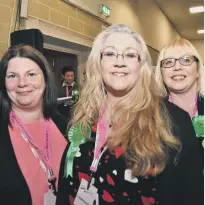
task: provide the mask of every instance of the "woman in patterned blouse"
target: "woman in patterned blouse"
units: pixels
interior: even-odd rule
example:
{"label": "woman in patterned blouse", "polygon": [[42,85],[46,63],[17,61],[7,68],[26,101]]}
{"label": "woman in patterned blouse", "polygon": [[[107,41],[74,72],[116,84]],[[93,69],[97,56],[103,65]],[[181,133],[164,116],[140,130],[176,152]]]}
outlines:
{"label": "woman in patterned blouse", "polygon": [[113,25],[100,33],[95,40],[87,62],[85,83],[71,122],[68,136],[70,143],[63,156],[60,173],[59,188],[56,205],[91,205],[95,204],[106,205],[185,205],[203,205],[203,187],[201,167],[201,162],[197,160],[200,155],[192,124],[188,114],[173,104],[163,100],[163,96],[155,81],[152,71],[150,56],[145,43],[141,36],[125,25]]}

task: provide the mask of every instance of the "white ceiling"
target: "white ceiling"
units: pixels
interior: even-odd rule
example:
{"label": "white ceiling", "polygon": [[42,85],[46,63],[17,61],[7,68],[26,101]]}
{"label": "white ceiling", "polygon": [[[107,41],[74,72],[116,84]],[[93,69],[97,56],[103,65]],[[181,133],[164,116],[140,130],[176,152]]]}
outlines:
{"label": "white ceiling", "polygon": [[190,40],[200,40],[204,39],[204,35],[202,34],[198,35],[197,30],[202,29],[204,29],[204,13],[199,13],[193,14],[189,13],[189,8],[191,7],[204,5],[204,1],[202,0],[155,0],[156,3],[162,11],[167,17],[171,23],[175,28],[177,31],[181,36]]}

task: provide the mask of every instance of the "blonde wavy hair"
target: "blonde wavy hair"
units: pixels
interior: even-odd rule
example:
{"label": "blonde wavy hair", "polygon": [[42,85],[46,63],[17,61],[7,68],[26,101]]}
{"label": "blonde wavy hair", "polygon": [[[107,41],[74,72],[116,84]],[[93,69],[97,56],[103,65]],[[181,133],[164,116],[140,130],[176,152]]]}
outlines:
{"label": "blonde wavy hair", "polygon": [[204,95],[204,68],[201,57],[191,42],[183,38],[179,38],[181,39],[176,39],[172,40],[166,45],[163,47],[159,54],[158,59],[157,65],[155,71],[155,77],[156,81],[161,88],[164,95],[166,96],[168,95],[168,91],[165,84],[164,83],[161,70],[161,61],[164,60],[165,53],[170,49],[176,48],[183,49],[186,51],[190,52],[190,54],[195,56],[198,60],[197,64],[198,66],[199,77],[197,81],[197,92],[199,96],[203,97]]}
{"label": "blonde wavy hair", "polygon": [[111,136],[108,137],[107,145],[111,152],[117,146],[121,146],[124,151],[124,157],[130,162],[133,176],[146,175],[150,169],[154,168],[152,175],[155,175],[161,172],[166,166],[168,149],[179,149],[180,142],[171,134],[171,128],[168,113],[162,101],[162,95],[156,83],[152,72],[151,59],[144,41],[138,33],[134,32],[127,25],[113,25],[100,33],[95,40],[86,65],[86,81],[83,87],[80,98],[75,109],[71,124],[80,123],[82,130],[85,134],[85,129],[88,124],[96,124],[102,115],[103,111],[102,109],[106,102],[106,90],[102,79],[101,70],[101,53],[107,37],[115,33],[121,33],[130,34],[137,42],[140,48],[141,66],[139,79],[135,86],[126,96],[121,99],[113,109],[114,116],[114,120],[118,126],[113,126]]}

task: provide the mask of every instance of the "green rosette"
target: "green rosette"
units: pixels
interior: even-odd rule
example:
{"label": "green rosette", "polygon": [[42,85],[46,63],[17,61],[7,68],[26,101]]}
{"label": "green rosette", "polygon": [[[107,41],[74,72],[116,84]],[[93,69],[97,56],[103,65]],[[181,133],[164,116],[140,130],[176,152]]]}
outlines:
{"label": "green rosette", "polygon": [[79,99],[79,95],[80,95],[78,90],[76,89],[74,90],[72,90],[72,97],[75,102],[77,102]]}
{"label": "green rosette", "polygon": [[193,126],[195,130],[196,136],[199,137],[204,137],[204,117],[203,115],[199,115],[195,117],[192,119]]}
{"label": "green rosette", "polygon": [[[70,144],[66,157],[65,162],[64,173],[64,177],[68,177],[70,175],[72,178],[73,176],[73,162],[77,152],[78,152],[79,148],[81,144],[85,143],[86,139],[84,135],[83,135],[81,131],[80,126],[79,124],[75,124],[77,125],[73,125],[69,130],[68,134],[68,138],[70,142]],[[89,137],[91,134],[91,128],[88,124],[87,128],[87,132]]]}

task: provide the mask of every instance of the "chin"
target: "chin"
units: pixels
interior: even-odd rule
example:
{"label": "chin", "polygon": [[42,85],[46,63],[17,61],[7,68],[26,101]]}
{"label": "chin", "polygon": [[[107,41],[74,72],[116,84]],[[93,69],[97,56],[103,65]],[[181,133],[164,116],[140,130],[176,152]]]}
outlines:
{"label": "chin", "polygon": [[20,101],[19,100],[18,105],[23,107],[27,106],[31,106],[33,103],[33,101],[29,101],[31,100],[27,101],[22,101],[24,102]]}

